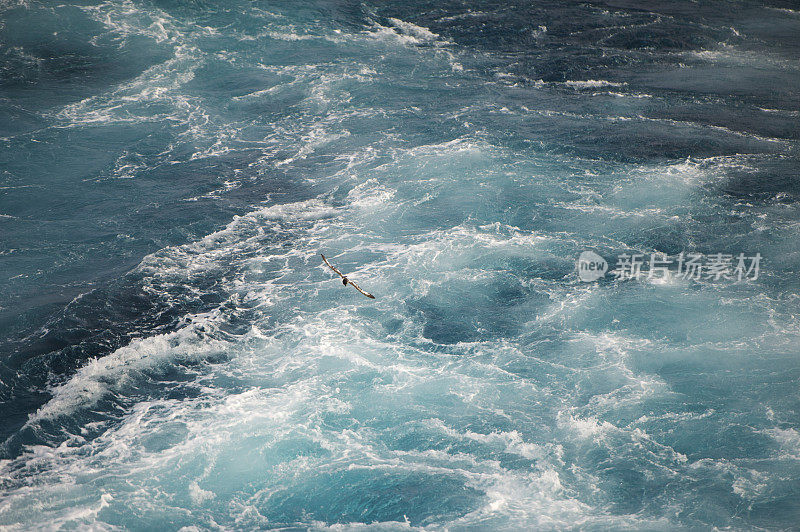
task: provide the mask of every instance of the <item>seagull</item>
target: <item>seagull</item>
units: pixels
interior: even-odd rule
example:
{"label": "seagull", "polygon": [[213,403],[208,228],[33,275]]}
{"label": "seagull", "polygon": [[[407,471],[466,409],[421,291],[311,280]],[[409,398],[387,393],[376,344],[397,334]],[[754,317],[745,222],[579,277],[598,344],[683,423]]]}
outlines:
{"label": "seagull", "polygon": [[327,266],[342,278],[342,283],[345,287],[349,284],[353,286],[356,290],[368,298],[375,299],[375,296],[367,292],[362,289],[354,282],[350,280],[339,271],[338,269],[331,265],[323,254],[321,253],[322,259]]}

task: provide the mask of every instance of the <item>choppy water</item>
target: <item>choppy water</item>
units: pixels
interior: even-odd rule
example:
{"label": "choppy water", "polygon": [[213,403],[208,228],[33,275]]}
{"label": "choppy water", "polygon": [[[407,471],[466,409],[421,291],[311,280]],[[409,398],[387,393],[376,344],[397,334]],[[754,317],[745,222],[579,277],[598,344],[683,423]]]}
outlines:
{"label": "choppy water", "polygon": [[[643,529],[790,528],[800,523],[800,192],[798,148],[800,107],[800,11],[789,2],[429,2],[232,2],[122,1],[64,3],[0,1],[0,299],[0,524],[18,528],[248,529],[257,528]],[[574,259],[588,248],[610,259],[621,253],[761,253],[760,278],[748,281],[578,281]],[[377,297],[373,302],[340,285],[318,260],[320,251]]]}

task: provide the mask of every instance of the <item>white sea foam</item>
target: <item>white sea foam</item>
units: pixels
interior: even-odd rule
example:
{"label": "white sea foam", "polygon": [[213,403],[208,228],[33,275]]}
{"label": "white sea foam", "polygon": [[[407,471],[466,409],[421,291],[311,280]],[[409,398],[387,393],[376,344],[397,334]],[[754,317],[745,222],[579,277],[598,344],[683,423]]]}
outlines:
{"label": "white sea foam", "polygon": [[592,96],[602,96],[606,95],[615,97],[620,98],[631,98],[642,99],[653,98],[653,95],[645,93],[625,93],[610,91],[605,91],[603,92],[596,92],[592,93]]}
{"label": "white sea foam", "polygon": [[763,108],[759,107],[760,110],[769,113],[780,114],[793,117],[797,117],[800,116],[800,111],[796,110],[783,109],[779,109]]}
{"label": "white sea foam", "polygon": [[375,23],[375,29],[366,33],[369,37],[387,42],[396,42],[406,45],[416,45],[429,44],[440,45],[449,44],[449,42],[441,38],[439,35],[432,32],[427,28],[395,18],[388,18],[391,27],[383,26],[379,24]]}
{"label": "white sea foam", "polygon": [[785,429],[777,428],[767,429],[765,432],[777,442],[783,452],[782,456],[796,460],[800,460],[800,433],[796,430],[792,428]]}
{"label": "white sea foam", "polygon": [[488,13],[483,11],[474,11],[469,9],[464,13],[457,15],[448,16],[438,19],[438,22],[448,22],[465,19],[472,18],[482,18],[492,16]]}
{"label": "white sea foam", "polygon": [[91,407],[107,394],[131,384],[141,374],[153,370],[163,369],[177,362],[186,362],[199,361],[224,352],[225,343],[207,339],[198,334],[196,327],[189,327],[173,333],[146,338],[119,349],[113,353],[92,361],[83,367],[66,383],[52,390],[53,398],[29,418],[28,423],[37,423],[44,419],[73,413],[76,408]]}
{"label": "white sea foam", "polygon": [[564,85],[577,89],[597,88],[606,87],[621,87],[627,85],[627,83],[621,82],[612,82],[605,80],[592,80],[574,81],[571,80],[563,82]]}
{"label": "white sea foam", "polygon": [[768,6],[770,7],[766,7],[766,9],[797,16],[800,16],[800,11],[787,8],[779,8]]}
{"label": "white sea foam", "polygon": [[401,30],[404,34],[414,36],[420,42],[430,42],[436,40],[439,36],[428,29],[411,23],[406,22],[396,18],[389,18],[389,21],[397,28]]}

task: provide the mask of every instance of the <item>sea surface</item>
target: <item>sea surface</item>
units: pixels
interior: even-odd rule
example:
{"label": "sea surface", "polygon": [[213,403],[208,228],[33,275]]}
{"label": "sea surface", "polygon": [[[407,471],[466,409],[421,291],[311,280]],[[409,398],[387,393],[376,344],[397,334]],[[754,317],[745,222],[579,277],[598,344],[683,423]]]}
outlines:
{"label": "sea surface", "polygon": [[[11,530],[296,530],[708,530],[795,529],[800,523],[800,4],[777,0],[521,0],[289,1],[0,0],[0,528]],[[760,255],[760,271],[741,280],[671,275],[581,281],[574,261],[586,249],[606,258],[612,271],[619,255]],[[322,265],[320,253],[376,298],[364,298]]]}

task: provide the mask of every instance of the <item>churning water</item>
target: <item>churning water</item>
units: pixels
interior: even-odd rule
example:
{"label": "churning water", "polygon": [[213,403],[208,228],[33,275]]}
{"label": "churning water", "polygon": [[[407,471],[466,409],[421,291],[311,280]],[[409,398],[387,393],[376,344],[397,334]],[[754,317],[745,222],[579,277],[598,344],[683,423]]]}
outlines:
{"label": "churning water", "polygon": [[[366,1],[69,1],[1,0],[0,10],[0,521],[11,528],[176,529],[328,528],[345,529],[631,529],[790,528],[800,523],[800,158],[800,10],[779,1]],[[623,253],[762,255],[758,279],[578,279],[574,260],[586,249],[610,260]],[[320,252],[377,297],[373,302],[344,286],[321,264]]]}

